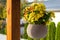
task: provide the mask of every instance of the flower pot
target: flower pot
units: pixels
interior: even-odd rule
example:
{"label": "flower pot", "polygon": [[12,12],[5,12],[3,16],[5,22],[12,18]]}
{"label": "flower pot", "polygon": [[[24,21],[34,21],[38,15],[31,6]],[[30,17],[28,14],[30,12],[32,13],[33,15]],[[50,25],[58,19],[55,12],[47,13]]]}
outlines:
{"label": "flower pot", "polygon": [[37,39],[45,37],[47,33],[47,29],[46,25],[42,24],[38,25],[39,24],[35,25],[37,24],[29,24],[27,28],[27,35],[32,38],[37,38]]}

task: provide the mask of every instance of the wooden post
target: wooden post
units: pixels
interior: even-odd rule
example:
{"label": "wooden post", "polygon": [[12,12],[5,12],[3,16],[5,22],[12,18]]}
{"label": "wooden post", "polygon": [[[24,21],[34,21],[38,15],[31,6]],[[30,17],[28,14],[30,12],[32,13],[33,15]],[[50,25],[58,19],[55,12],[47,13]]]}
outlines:
{"label": "wooden post", "polygon": [[7,0],[7,40],[20,40],[20,0]]}

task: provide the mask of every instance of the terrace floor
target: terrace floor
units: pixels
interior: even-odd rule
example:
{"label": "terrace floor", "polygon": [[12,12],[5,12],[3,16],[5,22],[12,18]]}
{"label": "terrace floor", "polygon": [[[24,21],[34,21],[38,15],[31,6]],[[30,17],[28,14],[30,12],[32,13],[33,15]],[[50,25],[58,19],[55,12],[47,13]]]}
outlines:
{"label": "terrace floor", "polygon": [[[7,40],[7,39],[6,35],[2,34],[0,34],[0,40]],[[21,39],[20,37],[20,40],[28,40],[26,39]]]}

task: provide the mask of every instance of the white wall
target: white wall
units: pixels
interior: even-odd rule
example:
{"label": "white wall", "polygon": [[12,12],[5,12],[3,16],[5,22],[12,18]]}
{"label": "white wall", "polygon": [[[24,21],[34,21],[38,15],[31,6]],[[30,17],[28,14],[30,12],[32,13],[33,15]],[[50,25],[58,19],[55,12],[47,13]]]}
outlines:
{"label": "white wall", "polygon": [[57,23],[60,22],[60,12],[55,12],[55,18],[53,20],[55,23],[57,27]]}

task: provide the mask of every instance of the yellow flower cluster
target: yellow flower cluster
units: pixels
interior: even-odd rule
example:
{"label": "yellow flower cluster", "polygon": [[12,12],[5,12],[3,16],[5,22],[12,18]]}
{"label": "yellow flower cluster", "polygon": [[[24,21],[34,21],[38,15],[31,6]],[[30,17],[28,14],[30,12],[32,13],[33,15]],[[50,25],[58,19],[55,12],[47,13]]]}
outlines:
{"label": "yellow flower cluster", "polygon": [[28,20],[30,22],[38,21],[39,18],[43,16],[43,14],[36,14],[33,12],[31,13],[30,14]]}
{"label": "yellow flower cluster", "polygon": [[[40,3],[34,3],[24,9],[23,11],[24,13],[24,18],[27,22],[32,23],[36,22],[34,21],[39,21],[39,19],[43,17],[44,15],[45,17],[45,13],[46,9],[45,11],[46,8],[44,4],[42,3],[38,4]],[[53,12],[52,11],[50,15],[52,16],[50,17],[55,17]]]}
{"label": "yellow flower cluster", "polygon": [[[24,17],[26,18],[23,18],[29,22],[39,21],[37,20],[41,17],[43,17],[44,13],[43,15],[43,11],[45,11],[45,9],[46,9],[44,4],[40,3],[42,4],[37,3],[33,3],[32,5],[31,3],[31,6],[25,8],[24,11]],[[29,12],[30,12],[30,13],[29,14]]]}
{"label": "yellow flower cluster", "polygon": [[53,11],[51,11],[51,17],[55,18],[55,15]]}

